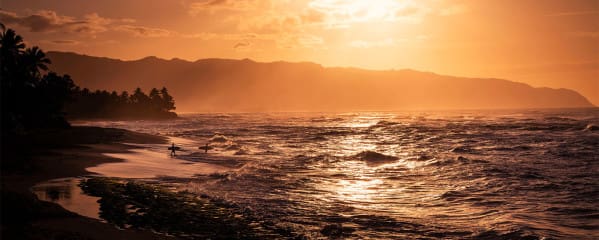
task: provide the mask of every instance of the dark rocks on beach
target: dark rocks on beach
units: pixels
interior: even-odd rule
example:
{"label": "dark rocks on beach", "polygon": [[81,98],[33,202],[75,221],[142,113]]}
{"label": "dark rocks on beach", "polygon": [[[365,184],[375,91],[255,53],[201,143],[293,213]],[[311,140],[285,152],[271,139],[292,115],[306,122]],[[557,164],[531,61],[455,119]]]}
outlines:
{"label": "dark rocks on beach", "polygon": [[109,222],[122,228],[151,229],[158,232],[174,235],[181,238],[204,239],[264,239],[296,237],[288,234],[283,235],[276,229],[268,229],[260,225],[260,221],[254,218],[252,213],[235,204],[228,203],[222,199],[218,199],[203,195],[199,198],[184,192],[170,192],[154,186],[132,182],[123,183],[117,180],[102,178],[91,178],[82,182],[81,186],[85,193],[94,196],[100,197],[100,216]]}

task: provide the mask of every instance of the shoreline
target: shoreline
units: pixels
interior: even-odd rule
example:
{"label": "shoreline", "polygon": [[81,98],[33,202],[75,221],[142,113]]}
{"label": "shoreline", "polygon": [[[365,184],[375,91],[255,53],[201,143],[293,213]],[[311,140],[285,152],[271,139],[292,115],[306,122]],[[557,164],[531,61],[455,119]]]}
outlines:
{"label": "shoreline", "polygon": [[114,128],[86,127],[75,126],[68,129],[54,130],[42,130],[31,132],[13,139],[9,142],[3,139],[2,148],[2,234],[2,239],[62,239],[67,238],[82,239],[173,239],[147,230],[118,229],[111,224],[94,219],[78,215],[67,210],[55,203],[42,201],[30,190],[36,184],[58,178],[80,177],[94,173],[85,169],[107,163],[119,163],[127,161],[108,155],[128,153],[139,147],[126,143],[143,144],[166,144],[166,138]]}

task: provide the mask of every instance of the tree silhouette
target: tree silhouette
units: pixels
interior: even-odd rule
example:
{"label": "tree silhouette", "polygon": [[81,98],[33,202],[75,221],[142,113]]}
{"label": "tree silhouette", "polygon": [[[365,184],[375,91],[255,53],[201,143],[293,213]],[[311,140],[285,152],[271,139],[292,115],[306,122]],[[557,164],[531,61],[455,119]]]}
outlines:
{"label": "tree silhouette", "polygon": [[23,39],[20,35],[17,35],[15,31],[11,29],[6,29],[4,25],[0,23],[0,28],[2,31],[0,34],[0,43],[2,48],[0,50],[3,69],[8,69],[9,66],[13,65],[17,62],[16,59],[21,53],[25,46]]}
{"label": "tree silhouette", "polygon": [[160,91],[160,93],[162,97],[162,110],[167,112],[176,109],[174,100],[172,96],[168,93],[168,91],[164,86]]}
{"label": "tree silhouette", "polygon": [[159,91],[155,88],[152,88],[149,94],[150,104],[152,108],[152,111],[158,112],[156,111],[161,111],[162,107],[161,107],[163,99],[162,98]]}
{"label": "tree silhouette", "polygon": [[81,90],[75,88],[75,100],[66,106],[67,116],[71,118],[117,119],[157,119],[172,118],[178,116],[173,112],[163,109],[164,102],[161,92],[154,88],[150,92],[148,96],[139,88],[135,89],[130,96],[127,91],[123,91],[120,95],[114,91],[110,93],[102,90],[98,90],[91,92],[85,88]]}
{"label": "tree silhouette", "polygon": [[174,109],[174,101],[165,88],[160,92],[155,87],[148,96],[138,87],[131,96],[126,92],[119,94],[115,91],[97,90],[93,92],[86,88],[82,89],[76,86],[70,76],[66,75],[61,76],[52,72],[46,73],[51,62],[43,51],[37,46],[26,48],[23,38],[12,29],[8,29],[0,22],[0,61],[1,75],[0,79],[3,135],[17,133],[30,128],[51,127],[65,127],[69,125],[65,118],[65,112],[70,117],[112,118],[116,117],[139,118],[167,118],[176,117],[175,113],[169,111]]}
{"label": "tree silhouette", "polygon": [[45,53],[40,49],[36,45],[35,47],[26,49],[23,56],[23,65],[29,69],[26,69],[33,77],[38,78],[40,77],[40,70],[48,71],[48,67],[47,65],[51,64],[51,60],[47,58]]}
{"label": "tree silhouette", "polygon": [[21,129],[41,127],[61,127],[68,126],[62,111],[65,102],[69,100],[75,86],[69,76],[60,76],[54,73],[49,73],[42,76],[42,71],[47,71],[50,61],[42,50],[37,47],[27,48],[21,36],[11,29],[7,29],[4,25],[0,24],[1,31],[0,40],[1,91],[2,109],[2,127],[8,131]]}
{"label": "tree silhouette", "polygon": [[119,104],[124,105],[129,104],[130,101],[129,98],[130,97],[127,91],[123,91],[119,97]]}
{"label": "tree silhouette", "polygon": [[15,31],[11,29],[6,29],[4,25],[0,23],[0,27],[2,31],[0,34],[0,61],[2,80],[1,78],[2,98],[2,108],[6,109],[12,106],[6,104],[11,97],[14,89],[18,83],[16,77],[20,56],[25,46],[23,39],[20,35],[17,35]]}

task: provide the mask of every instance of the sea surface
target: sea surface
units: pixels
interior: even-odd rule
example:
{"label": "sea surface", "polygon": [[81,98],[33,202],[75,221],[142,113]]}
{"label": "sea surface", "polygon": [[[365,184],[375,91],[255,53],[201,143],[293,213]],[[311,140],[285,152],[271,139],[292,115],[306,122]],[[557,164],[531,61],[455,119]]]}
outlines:
{"label": "sea surface", "polygon": [[[224,199],[248,209],[269,223],[315,238],[342,232],[338,237],[362,239],[409,239],[599,239],[599,109],[584,109],[417,112],[195,114],[184,114],[181,119],[169,121],[141,121],[87,122],[78,124],[121,128],[170,137],[182,149],[176,156],[181,160],[221,165],[231,170],[212,174],[202,173],[193,176],[178,177],[176,172],[154,178],[152,182]],[[166,145],[149,146],[150,151],[167,155]],[[203,148],[207,143],[209,148],[207,154]]]}

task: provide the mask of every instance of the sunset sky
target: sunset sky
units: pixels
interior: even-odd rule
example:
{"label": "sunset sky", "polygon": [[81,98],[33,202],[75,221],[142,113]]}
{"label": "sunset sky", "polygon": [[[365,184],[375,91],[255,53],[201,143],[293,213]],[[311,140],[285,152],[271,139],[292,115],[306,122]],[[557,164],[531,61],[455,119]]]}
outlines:
{"label": "sunset sky", "polygon": [[38,45],[45,50],[72,51],[91,55],[125,59],[137,59],[151,55],[167,59],[174,58],[193,60],[204,58],[248,58],[258,61],[311,61],[327,66],[347,66],[371,69],[412,69],[454,76],[503,78],[538,86],[575,89],[599,106],[599,0],[484,0],[480,1],[440,0],[186,0],[111,0],[95,1],[73,0],[50,1],[36,0],[0,0],[0,22],[18,31],[30,45]]}

